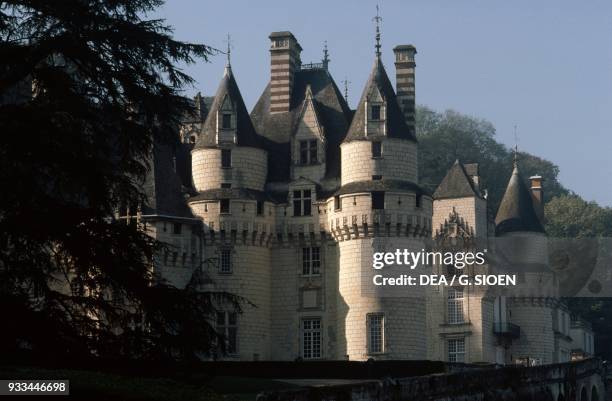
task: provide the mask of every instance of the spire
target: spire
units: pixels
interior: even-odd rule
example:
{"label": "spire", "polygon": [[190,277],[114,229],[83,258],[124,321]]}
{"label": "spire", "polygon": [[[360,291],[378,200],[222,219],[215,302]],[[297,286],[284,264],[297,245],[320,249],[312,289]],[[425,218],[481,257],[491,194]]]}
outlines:
{"label": "spire", "polygon": [[515,163],[512,174],[501,202],[495,219],[496,229],[496,235],[500,235],[511,232],[545,232],[533,206],[532,196],[521,176],[518,164]]}
{"label": "spire", "polygon": [[224,74],[226,74],[230,73],[231,69],[231,49],[232,47],[231,36],[228,32],[226,41],[227,45],[227,48],[226,53],[227,59]]}
{"label": "spire", "polygon": [[330,62],[328,49],[327,40],[324,42],[323,57],[322,61],[324,69],[327,70],[329,62]]}
{"label": "spire", "polygon": [[379,12],[379,7],[380,6],[376,5],[376,15],[373,19],[376,25],[376,37],[375,35],[376,42],[375,49],[376,49],[375,53],[377,58],[380,58],[381,54],[381,46],[380,42],[381,38],[380,29],[380,22],[382,21],[382,17],[380,17]]}

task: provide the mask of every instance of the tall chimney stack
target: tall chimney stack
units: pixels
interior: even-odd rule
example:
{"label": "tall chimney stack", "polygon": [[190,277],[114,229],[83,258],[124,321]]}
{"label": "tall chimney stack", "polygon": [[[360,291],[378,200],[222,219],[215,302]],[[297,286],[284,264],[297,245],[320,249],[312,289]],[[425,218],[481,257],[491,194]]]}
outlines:
{"label": "tall chimney stack", "polygon": [[538,175],[534,175],[529,178],[530,182],[530,188],[532,196],[534,209],[537,215],[542,223],[544,219],[544,212],[543,189],[542,184],[543,180],[542,176]]}
{"label": "tall chimney stack", "polygon": [[301,65],[300,54],[302,49],[297,40],[291,32],[284,31],[270,33],[271,46],[270,50],[271,54],[270,106],[270,113],[290,112],[290,103],[294,80],[294,73],[299,70]]}
{"label": "tall chimney stack", "polygon": [[400,108],[403,112],[406,123],[411,133],[415,134],[415,62],[416,48],[412,45],[399,45],[394,48],[396,73],[396,88],[397,96]]}

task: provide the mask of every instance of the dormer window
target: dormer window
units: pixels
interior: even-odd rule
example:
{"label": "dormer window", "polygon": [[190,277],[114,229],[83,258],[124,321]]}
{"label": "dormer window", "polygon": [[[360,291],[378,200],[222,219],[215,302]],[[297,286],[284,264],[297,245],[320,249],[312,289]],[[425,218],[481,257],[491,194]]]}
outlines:
{"label": "dormer window", "polygon": [[232,129],[232,114],[230,113],[223,113],[222,116],[222,129]]}
{"label": "dormer window", "polygon": [[381,119],[381,105],[372,105],[371,108],[371,120],[376,121],[380,121]]}

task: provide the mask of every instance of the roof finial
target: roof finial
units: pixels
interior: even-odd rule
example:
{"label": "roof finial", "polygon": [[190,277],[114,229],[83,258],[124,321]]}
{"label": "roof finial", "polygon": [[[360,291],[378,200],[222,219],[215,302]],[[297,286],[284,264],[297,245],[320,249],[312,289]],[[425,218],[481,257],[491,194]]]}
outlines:
{"label": "roof finial", "polygon": [[380,49],[381,49],[380,38],[381,40],[380,29],[380,22],[382,21],[382,17],[380,17],[379,12],[379,7],[380,6],[376,5],[376,15],[373,19],[376,25],[376,43],[375,47],[376,51],[376,57],[379,58],[381,54]]}
{"label": "roof finial", "polygon": [[517,126],[515,123],[514,128],[514,136],[515,144],[514,149],[513,166],[515,169],[518,165],[518,141],[517,130]]}
{"label": "roof finial", "polygon": [[352,82],[347,80],[349,79],[345,78],[342,82],[344,85],[344,96],[347,104],[348,106],[348,85]]}
{"label": "roof finial", "polygon": [[323,60],[322,61],[324,69],[328,70],[328,65],[330,61],[329,56],[327,41],[326,39],[324,42],[323,56]]}
{"label": "roof finial", "polygon": [[227,45],[227,49],[226,52],[227,60],[226,67],[231,67],[231,48],[233,47],[232,45],[231,36],[228,32],[226,41]]}

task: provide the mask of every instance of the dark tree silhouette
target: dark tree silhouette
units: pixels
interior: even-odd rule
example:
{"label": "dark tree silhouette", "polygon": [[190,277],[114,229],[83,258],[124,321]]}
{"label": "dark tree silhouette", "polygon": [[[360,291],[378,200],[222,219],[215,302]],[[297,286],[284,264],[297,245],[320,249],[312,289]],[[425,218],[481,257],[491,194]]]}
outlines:
{"label": "dark tree silhouette", "polygon": [[163,2],[156,0],[104,0],[26,1],[1,1],[0,6],[0,243],[0,312],[3,317],[3,328],[0,332],[0,353],[26,347],[38,353],[109,356],[190,358],[221,343],[210,323],[219,302],[228,302],[239,309],[239,299],[229,294],[205,291],[200,268],[186,289],[178,289],[156,278],[151,268],[154,254],[162,245],[134,227],[113,219],[117,204],[139,205],[146,201],[140,185],[148,169],[147,158],[154,144],[174,146],[179,118],[192,107],[180,94],[193,80],[176,66],[208,58],[213,50],[205,45],[177,42],[163,20],[146,19]]}

